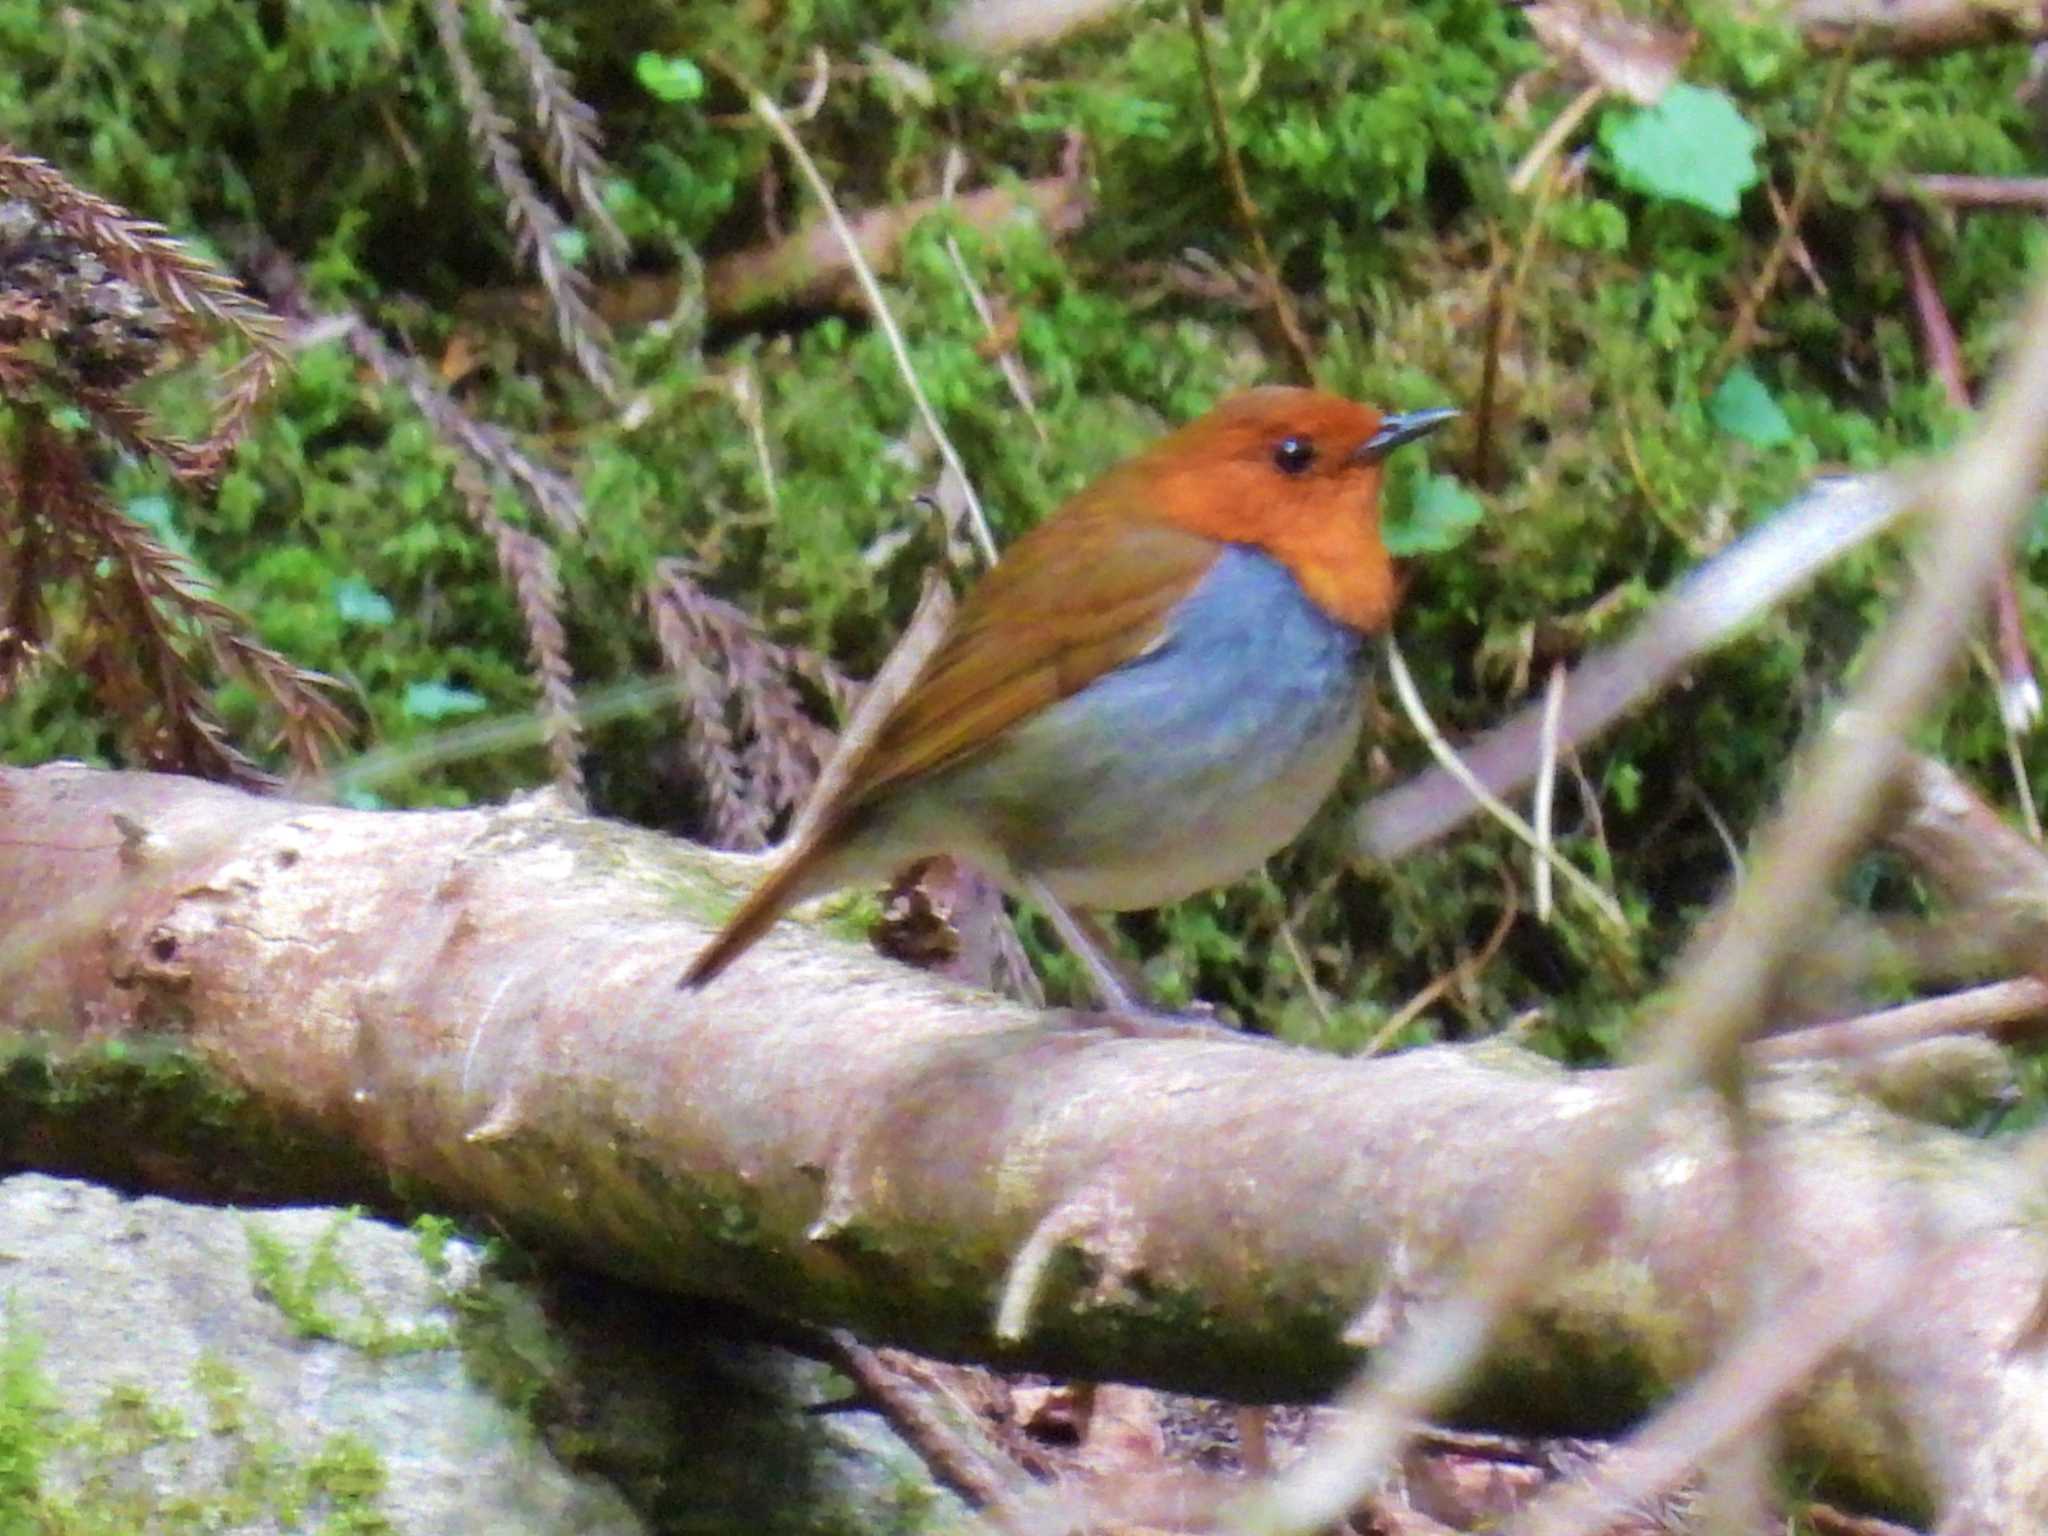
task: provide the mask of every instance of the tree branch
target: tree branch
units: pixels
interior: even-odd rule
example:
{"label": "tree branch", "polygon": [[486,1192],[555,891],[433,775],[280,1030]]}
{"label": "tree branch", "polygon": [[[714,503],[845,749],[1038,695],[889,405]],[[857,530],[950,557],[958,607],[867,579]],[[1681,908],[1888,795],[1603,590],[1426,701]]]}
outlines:
{"label": "tree branch", "polygon": [[[1266,1400],[1325,1393],[1414,1312],[1451,1292],[1501,1209],[1556,1179],[1585,1134],[1639,1091],[1630,1072],[1565,1073],[1497,1046],[1353,1062],[1257,1042],[1129,1038],[967,994],[790,925],[708,992],[677,994],[672,974],[724,907],[740,862],[529,801],[499,810],[387,814],[282,804],[187,780],[57,765],[0,776],[0,1162],[227,1192],[467,1208],[619,1275],[942,1354]],[[1785,1265],[1815,1271],[1925,1235],[1962,1254],[1905,1307],[1884,1308],[1793,1398],[1793,1445],[1849,1488],[1908,1510],[1960,1495],[1988,1457],[2020,1469],[2005,1507],[2048,1507],[2048,1402],[2009,1348],[2048,1282],[2048,1248],[2028,1214],[2029,1189],[2000,1150],[1874,1110],[1832,1073],[1810,1069],[1776,1076],[1757,1093],[1758,1149],[1783,1191]],[[1687,1379],[1737,1314],[1735,1151],[1710,1100],[1673,1102],[1582,1238],[1550,1264],[1461,1400],[1464,1415],[1519,1429],[1616,1427]],[[1027,1256],[1037,1270],[1005,1340],[995,1314]],[[1874,1467],[1864,1447],[1897,1443],[1903,1424],[1915,1450]]]}

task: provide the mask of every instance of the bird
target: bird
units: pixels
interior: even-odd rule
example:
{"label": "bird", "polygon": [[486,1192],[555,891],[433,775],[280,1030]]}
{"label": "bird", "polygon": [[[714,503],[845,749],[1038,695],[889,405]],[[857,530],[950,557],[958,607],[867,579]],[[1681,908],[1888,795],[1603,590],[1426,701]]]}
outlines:
{"label": "bird", "polygon": [[1109,1010],[1142,1010],[1070,909],[1121,911],[1158,907],[1241,877],[1294,839],[1333,790],[1359,739],[1372,636],[1391,625],[1403,584],[1380,531],[1380,496],[1386,456],[1457,416],[1449,407],[1390,413],[1326,392],[1277,384],[1240,392],[1103,474],[1018,540],[962,599],[926,663],[802,819],[762,880],[687,967],[681,986],[698,989],[721,974],[795,904],[848,884],[881,881],[921,857],[947,853],[981,868],[1010,893],[1042,907],[1086,967]]}

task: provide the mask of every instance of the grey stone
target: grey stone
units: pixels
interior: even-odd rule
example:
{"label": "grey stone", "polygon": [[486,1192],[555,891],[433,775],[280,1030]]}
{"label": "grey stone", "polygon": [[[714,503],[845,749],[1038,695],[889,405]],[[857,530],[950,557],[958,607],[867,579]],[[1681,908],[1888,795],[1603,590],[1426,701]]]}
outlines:
{"label": "grey stone", "polygon": [[24,1174],[0,1181],[0,1531],[10,1498],[68,1514],[73,1529],[177,1533],[331,1531],[357,1536],[652,1536],[705,1532],[931,1532],[967,1526],[966,1511],[932,1486],[915,1457],[870,1414],[806,1414],[804,1409],[844,1389],[821,1365],[760,1345],[719,1340],[676,1304],[586,1278],[510,1280],[490,1269],[478,1247],[331,1210],[232,1211],[122,1195],[88,1184]]}

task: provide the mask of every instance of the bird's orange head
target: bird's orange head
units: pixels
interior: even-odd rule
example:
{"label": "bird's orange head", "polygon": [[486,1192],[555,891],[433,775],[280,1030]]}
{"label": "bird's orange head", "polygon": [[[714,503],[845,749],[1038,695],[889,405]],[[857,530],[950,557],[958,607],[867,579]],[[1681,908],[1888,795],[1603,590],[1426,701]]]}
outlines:
{"label": "bird's orange head", "polygon": [[1394,448],[1425,434],[1458,414],[1450,409],[1388,414],[1337,396],[1302,388],[1273,386],[1253,390],[1226,400],[1125,465],[1126,488],[1143,512],[1209,538],[1259,548],[1287,565],[1310,598],[1338,621],[1367,632],[1386,628],[1398,603],[1399,580],[1381,535],[1379,505],[1384,459]]}

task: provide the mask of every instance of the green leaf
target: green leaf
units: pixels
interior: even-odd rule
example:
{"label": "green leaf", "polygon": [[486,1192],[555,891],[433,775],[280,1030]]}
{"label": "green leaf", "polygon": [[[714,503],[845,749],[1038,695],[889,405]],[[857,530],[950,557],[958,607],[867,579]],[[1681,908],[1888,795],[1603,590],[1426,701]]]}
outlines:
{"label": "green leaf", "polygon": [[1713,423],[1723,431],[1757,448],[1769,448],[1793,441],[1796,435],[1791,423],[1762,381],[1745,364],[1731,370],[1708,401],[1708,414]]}
{"label": "green leaf", "polygon": [[473,691],[437,682],[414,682],[407,687],[401,706],[402,712],[410,718],[432,721],[482,712],[488,708],[487,700]]}
{"label": "green leaf", "polygon": [[1463,543],[1484,516],[1484,506],[1478,498],[1451,477],[1429,473],[1418,481],[1404,514],[1389,517],[1382,534],[1389,553],[1401,557],[1445,552]]}
{"label": "green leaf", "polygon": [[1673,86],[1655,107],[1607,115],[1601,126],[1601,141],[1620,183],[1647,195],[1686,202],[1728,219],[1737,215],[1741,193],[1759,180],[1756,152],[1764,135],[1746,120],[1724,92],[1682,83]]}
{"label": "green leaf", "polygon": [[370,627],[383,627],[393,622],[396,613],[388,599],[357,577],[351,577],[334,584],[333,600],[336,611],[346,623]]}
{"label": "green leaf", "polygon": [[702,97],[705,84],[701,70],[688,58],[677,55],[665,55],[649,51],[638,54],[635,63],[635,74],[642,86],[661,101],[677,104],[692,102]]}
{"label": "green leaf", "polygon": [[582,266],[588,255],[589,245],[588,238],[584,231],[571,227],[565,227],[555,232],[551,240],[553,247],[563,260],[573,266]]}

